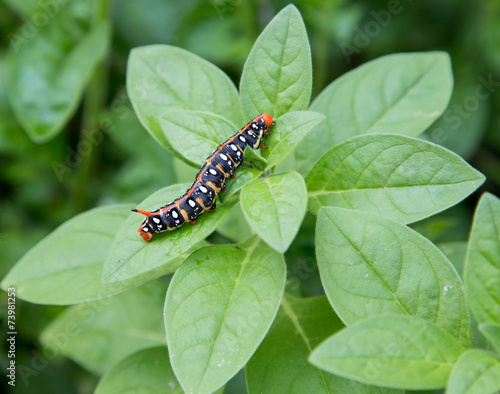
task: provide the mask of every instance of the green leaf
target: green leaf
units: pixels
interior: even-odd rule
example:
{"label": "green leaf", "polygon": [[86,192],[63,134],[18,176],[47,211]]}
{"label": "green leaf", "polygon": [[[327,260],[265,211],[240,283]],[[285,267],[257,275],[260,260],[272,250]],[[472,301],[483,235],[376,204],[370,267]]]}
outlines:
{"label": "green leaf", "polygon": [[[174,271],[166,269],[158,270],[137,280],[111,284],[101,283],[101,276],[105,258],[117,230],[123,223],[130,212],[132,205],[125,204],[97,208],[79,215],[64,223],[41,241],[23,256],[3,280],[1,285],[3,289],[16,287],[16,297],[33,303],[62,305],[80,303],[107,297],[140,285],[155,278]],[[176,262],[176,269],[182,260]],[[93,250],[89,254],[89,245]]]}
{"label": "green leaf", "polygon": [[246,367],[247,386],[249,394],[258,393],[275,393],[279,392],[296,393],[379,393],[386,392],[382,389],[357,383],[323,371],[309,364],[307,359],[313,348],[330,335],[344,327],[331,308],[326,297],[300,299],[284,294],[280,309],[270,330]]}
{"label": "green leaf", "polygon": [[272,247],[280,252],[285,252],[296,235],[306,212],[307,192],[303,178],[296,172],[288,172],[256,180],[247,184],[242,188],[240,200],[243,212],[248,222],[255,232]]}
{"label": "green leaf", "polygon": [[217,149],[219,145],[237,132],[237,128],[230,122],[221,116],[211,113],[196,111],[177,110],[167,112],[162,115],[160,119],[160,126],[168,143],[184,160],[197,166],[202,165],[210,154]]}
{"label": "green leaf", "polygon": [[244,66],[240,85],[241,99],[245,114],[250,118],[262,113],[269,113],[276,118],[290,111],[306,110],[309,104],[312,86],[312,69],[310,48],[306,30],[300,12],[292,5],[288,5],[271,21],[257,39],[249,56]]}
{"label": "green leaf", "polygon": [[469,313],[463,283],[452,265],[435,245],[420,235],[407,227],[384,218],[356,211],[334,208],[322,208],[318,216],[316,231],[316,251],[319,269],[325,292],[340,318],[348,325],[360,320],[384,314],[400,314],[420,317],[433,322],[439,327],[451,334],[456,341],[465,346],[470,346],[469,334],[470,326]]}
{"label": "green leaf", "polygon": [[466,352],[459,358],[452,371],[448,381],[447,392],[455,394],[477,394],[494,393],[500,391],[500,358],[490,353],[477,349],[473,349]]}
{"label": "green leaf", "polygon": [[94,6],[80,0],[67,3],[51,18],[50,22],[40,27],[33,26],[37,34],[32,37],[26,37],[24,25],[15,33],[7,62],[7,90],[16,117],[33,141],[40,143],[50,140],[61,131],[75,112],[94,69],[104,58],[108,50],[110,30],[108,22],[103,22],[90,29],[90,22],[93,18]]}
{"label": "green leaf", "polygon": [[244,120],[238,93],[233,83],[220,69],[203,59],[187,51],[176,47],[165,45],[151,45],[133,49],[130,54],[127,71],[127,91],[137,114],[142,123],[152,136],[166,148],[171,149],[170,145],[165,137],[160,124],[161,116],[168,111],[181,110],[193,110],[211,112],[221,116],[237,125],[243,124]]}
{"label": "green leaf", "polygon": [[255,237],[240,246],[215,246],[201,249],[190,256],[177,271],[173,278],[167,293],[164,316],[171,362],[177,378],[186,392],[209,393],[221,386],[242,368],[254,352],[269,329],[276,314],[285,284],[286,269],[283,255],[274,251]]}
{"label": "green leaf", "polygon": [[[151,242],[145,242],[137,231],[142,221],[141,216],[136,213],[130,214],[118,231],[105,261],[103,272],[103,281],[108,282],[118,282],[139,276],[139,280],[144,273],[165,265],[162,270],[177,269],[178,263],[175,259],[190,249],[194,245],[203,240],[214,231],[231,208],[235,201],[230,201],[224,205],[219,206],[215,212],[205,212],[197,221],[196,225],[185,224],[180,228],[165,234],[156,234]],[[160,190],[150,196],[138,205],[138,208],[150,211],[154,209],[169,203],[181,195],[190,185],[174,185]]]}
{"label": "green leaf", "polygon": [[459,357],[463,350],[452,337],[431,322],[410,316],[394,316],[388,315],[361,321],[343,330],[329,338],[313,351],[309,359],[312,364],[329,372],[370,384],[375,384],[390,387],[406,389],[420,389],[443,388],[454,364]]}
{"label": "green leaf", "polygon": [[[456,82],[450,102],[446,110],[441,117],[428,128],[425,133],[429,140],[442,146],[456,153],[467,160],[475,154],[481,143],[487,130],[490,111],[489,100],[482,93],[481,85],[477,80],[484,77],[477,77],[481,74],[480,70],[466,69],[456,75]],[[470,103],[471,97],[478,101],[473,101],[474,106],[470,107]],[[467,109],[463,111],[464,102]]]}
{"label": "green leaf", "polygon": [[251,166],[260,171],[264,171],[267,167],[267,160],[266,160],[257,154],[251,147],[247,146],[244,151],[244,161],[246,165]]}
{"label": "green leaf", "polygon": [[[219,198],[221,203],[225,203],[228,199],[236,193],[246,184],[259,177],[262,173],[262,171],[255,169],[247,167],[243,165],[239,167],[235,174],[235,178],[230,178],[226,179],[226,186],[225,190],[219,193]],[[250,152],[246,149],[245,152],[247,154]]]}
{"label": "green leaf", "polygon": [[236,203],[233,207],[229,213],[224,219],[217,229],[217,232],[232,240],[236,242],[242,242],[246,240],[255,234],[255,233],[249,225],[245,219],[239,203]]}
{"label": "green leaf", "polygon": [[99,375],[104,373],[120,360],[138,350],[165,344],[164,331],[162,320],[162,309],[166,288],[165,284],[157,281],[109,298],[73,306],[67,309],[53,321],[49,325],[42,333],[40,339],[48,354],[61,354],[69,357],[90,371]]}
{"label": "green leaf", "polygon": [[486,337],[496,350],[499,354],[500,352],[500,324],[488,323],[484,323],[486,324],[481,324],[479,327],[480,332]]}
{"label": "green leaf", "polygon": [[423,52],[394,54],[382,57],[367,63],[345,74],[330,84],[312,103],[310,109],[327,115],[327,120],[314,130],[305,140],[298,155],[301,173],[306,174],[316,161],[333,146],[356,135],[370,133],[394,133],[417,137],[438,118],[446,108],[451,97],[453,86],[453,78],[449,54],[442,52]]}
{"label": "green leaf", "polygon": [[95,394],[115,394],[130,393],[153,394],[161,393],[184,394],[175,376],[170,364],[166,347],[156,347],[139,351],[127,357],[111,368],[101,379],[95,391]]}
{"label": "green leaf", "polygon": [[325,119],[324,115],[310,111],[288,112],[275,120],[275,126],[273,126],[268,139],[269,150],[263,151],[263,156],[268,160],[268,167],[273,167],[286,158],[314,127],[320,123]]}
{"label": "green leaf", "polygon": [[465,260],[467,245],[466,241],[452,241],[437,244],[436,245],[453,265],[461,277],[462,278]]}
{"label": "green leaf", "polygon": [[485,192],[479,202],[475,214],[469,241],[464,273],[467,295],[471,309],[479,323],[500,323],[500,200],[491,194]]}
{"label": "green leaf", "polygon": [[360,136],[344,142],[331,150],[315,165],[306,179],[310,199],[309,209],[316,214],[321,206],[333,206],[359,210],[382,215],[398,222],[409,223],[425,218],[456,204],[477,189],[484,181],[485,177],[469,165],[457,155],[436,145],[417,139],[396,135],[379,134]]}

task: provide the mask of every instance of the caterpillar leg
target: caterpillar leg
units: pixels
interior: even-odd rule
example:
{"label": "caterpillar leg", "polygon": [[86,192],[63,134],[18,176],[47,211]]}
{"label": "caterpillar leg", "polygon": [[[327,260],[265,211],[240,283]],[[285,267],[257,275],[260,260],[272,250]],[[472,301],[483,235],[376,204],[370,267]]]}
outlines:
{"label": "caterpillar leg", "polygon": [[189,222],[192,224],[190,225],[195,225],[196,224],[196,220]]}
{"label": "caterpillar leg", "polygon": [[261,143],[259,147],[259,149],[266,149],[268,148]]}
{"label": "caterpillar leg", "polygon": [[216,203],[214,202],[210,208],[209,211],[212,212],[216,210]]}

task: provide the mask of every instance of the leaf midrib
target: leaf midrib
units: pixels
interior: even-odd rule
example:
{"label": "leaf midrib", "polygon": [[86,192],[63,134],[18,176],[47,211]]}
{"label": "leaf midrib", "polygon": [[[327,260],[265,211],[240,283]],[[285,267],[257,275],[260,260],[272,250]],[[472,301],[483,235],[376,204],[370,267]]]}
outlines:
{"label": "leaf midrib", "polygon": [[231,303],[233,296],[243,272],[250,259],[250,257],[258,245],[260,240],[257,236],[254,241],[247,250],[247,254],[241,264],[241,268],[239,273],[237,277],[234,281],[234,285],[230,297],[229,295],[227,306],[224,311],[219,328],[211,347],[210,354],[203,373],[199,383],[198,388],[202,385],[209,367],[213,354],[214,349],[225,321],[227,312]]}

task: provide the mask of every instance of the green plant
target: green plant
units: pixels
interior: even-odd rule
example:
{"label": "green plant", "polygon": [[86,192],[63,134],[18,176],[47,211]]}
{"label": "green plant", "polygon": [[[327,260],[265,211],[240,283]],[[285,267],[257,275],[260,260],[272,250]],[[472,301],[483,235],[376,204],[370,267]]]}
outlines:
{"label": "green plant", "polygon": [[[368,63],[334,81],[309,105],[312,86],[311,56],[306,31],[298,10],[289,5],[274,18],[257,40],[244,66],[239,94],[230,80],[216,67],[185,50],[165,45],[145,46],[131,52],[127,73],[127,90],[138,117],[147,130],[163,147],[190,165],[198,165],[222,141],[257,114],[267,112],[277,119],[262,155],[249,158],[221,195],[218,211],[201,216],[196,226],[185,226],[148,244],[136,233],[141,218],[128,212],[134,205],[114,205],[94,209],[70,219],[28,252],[2,281],[2,288],[15,287],[17,296],[32,303],[72,305],[43,331],[41,340],[47,348],[57,349],[98,374],[105,373],[96,392],[112,393],[147,382],[153,392],[162,389],[213,393],[245,366],[248,392],[277,392],[284,389],[300,392],[390,392],[402,389],[449,388],[455,392],[499,390],[500,361],[497,355],[471,348],[469,304],[486,336],[497,349],[500,314],[497,294],[500,262],[500,201],[490,194],[484,195],[478,206],[468,245],[464,285],[455,268],[437,246],[407,226],[455,205],[481,186],[485,177],[449,150],[417,138],[444,112],[451,97],[453,80],[448,54],[437,52],[389,55]],[[287,268],[284,256],[304,221],[307,207],[317,218],[315,244],[318,267],[326,297],[297,298],[285,292]],[[173,184],[140,202],[141,209],[151,209],[174,199],[189,186]],[[208,246],[205,238],[216,230],[237,243]],[[160,278],[175,271],[167,291]],[[169,361],[164,358],[166,341],[170,352]],[[486,376],[478,366],[489,367]]]}

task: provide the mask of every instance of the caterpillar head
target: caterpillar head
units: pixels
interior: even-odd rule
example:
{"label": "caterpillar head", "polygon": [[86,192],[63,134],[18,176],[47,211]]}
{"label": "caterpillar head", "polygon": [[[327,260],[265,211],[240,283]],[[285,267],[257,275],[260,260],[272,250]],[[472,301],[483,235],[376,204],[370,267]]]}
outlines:
{"label": "caterpillar head", "polygon": [[146,217],[139,227],[138,231],[143,239],[147,242],[151,241],[153,237],[154,232],[155,232],[151,223],[150,222],[150,218],[152,214],[151,212],[146,211],[138,209],[132,209],[132,211],[140,213],[146,216]]}
{"label": "caterpillar head", "polygon": [[272,116],[269,114],[265,113],[261,115],[261,117],[263,120],[266,126],[269,127],[274,124],[274,120]]}

